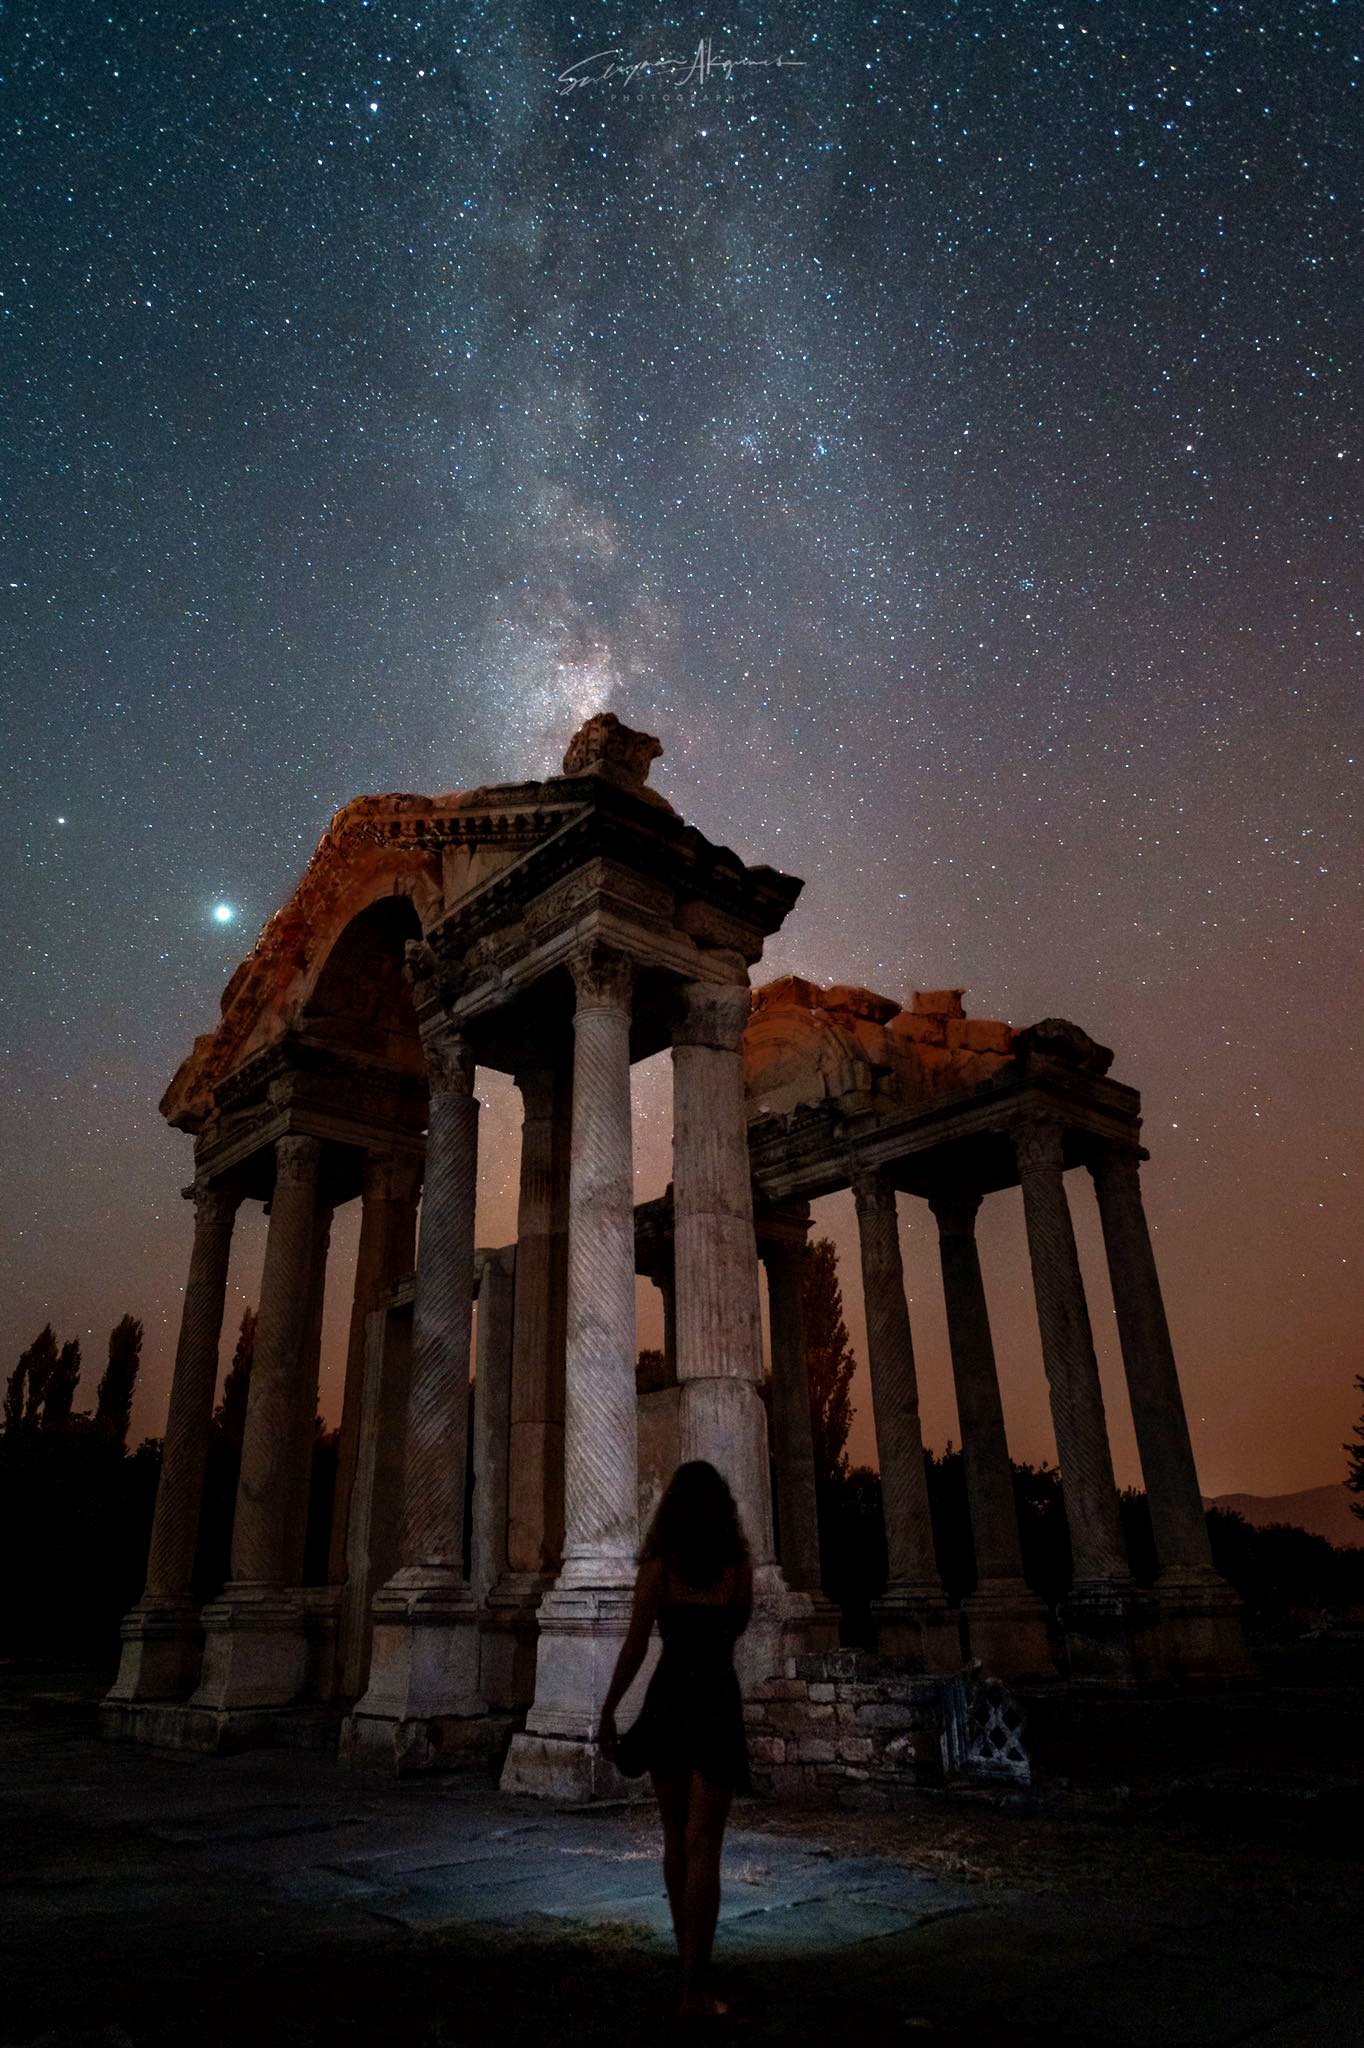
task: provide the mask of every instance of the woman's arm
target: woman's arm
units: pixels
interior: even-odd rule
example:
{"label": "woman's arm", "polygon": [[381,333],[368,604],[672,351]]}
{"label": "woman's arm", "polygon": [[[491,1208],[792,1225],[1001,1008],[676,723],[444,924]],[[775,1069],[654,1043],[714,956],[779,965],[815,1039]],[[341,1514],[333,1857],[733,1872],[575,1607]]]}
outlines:
{"label": "woman's arm", "polygon": [[598,1739],[603,1748],[614,1747],[614,1721],[615,1709],[637,1675],[645,1658],[660,1599],[664,1569],[662,1560],[652,1559],[641,1565],[637,1576],[630,1622],[602,1708]]}

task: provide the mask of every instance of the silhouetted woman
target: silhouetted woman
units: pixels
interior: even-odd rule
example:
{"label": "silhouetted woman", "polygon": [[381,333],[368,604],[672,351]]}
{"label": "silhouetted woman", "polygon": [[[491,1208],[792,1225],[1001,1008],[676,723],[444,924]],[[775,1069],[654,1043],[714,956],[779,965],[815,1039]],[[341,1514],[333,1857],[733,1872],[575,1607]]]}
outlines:
{"label": "silhouetted woman", "polygon": [[[721,2015],[727,2008],[709,1992],[708,1977],[720,1895],[720,1859],[724,1829],[733,1793],[751,1789],[741,1696],[733,1661],[734,1644],[749,1622],[752,1604],[752,1564],[733,1496],[722,1475],[707,1461],[690,1461],[679,1466],[661,1500],[641,1552],[631,1620],[603,1706],[598,1738],[603,1753],[633,1775],[647,1768],[651,1774],[664,1832],[663,1870],[682,1967],[682,2013],[689,2016]],[[664,1645],[637,1723],[618,1738],[614,1710],[642,1666],[655,1619]]]}

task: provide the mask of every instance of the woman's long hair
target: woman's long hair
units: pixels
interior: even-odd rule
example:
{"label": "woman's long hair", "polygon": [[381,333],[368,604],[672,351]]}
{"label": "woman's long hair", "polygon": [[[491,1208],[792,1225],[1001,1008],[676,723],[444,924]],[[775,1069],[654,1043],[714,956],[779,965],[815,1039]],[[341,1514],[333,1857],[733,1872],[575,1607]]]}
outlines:
{"label": "woman's long hair", "polygon": [[664,1558],[685,1584],[694,1589],[713,1586],[727,1567],[745,1564],[750,1554],[733,1495],[722,1474],[706,1460],[692,1460],[678,1466],[658,1505],[639,1557],[641,1562]]}

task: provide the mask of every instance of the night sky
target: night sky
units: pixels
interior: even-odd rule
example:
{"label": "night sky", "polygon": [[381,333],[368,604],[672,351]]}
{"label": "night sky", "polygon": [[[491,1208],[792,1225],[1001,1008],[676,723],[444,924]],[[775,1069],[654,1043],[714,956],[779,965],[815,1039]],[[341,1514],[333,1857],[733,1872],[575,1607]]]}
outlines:
{"label": "night sky", "polygon": [[[0,32],[4,777],[3,1369],[46,1319],[85,1341],[89,1406],[109,1324],[129,1308],[148,1326],[135,1433],[160,1430],[188,1250],[190,1145],[157,1118],[158,1095],[337,806],[360,791],[455,789],[549,770],[583,716],[606,707],[664,740],[653,780],[709,836],[807,879],[802,901],[760,968],[909,992],[960,983],[973,1015],[1072,1018],[1118,1051],[1113,1072],[1145,1092],[1148,1201],[1206,1491],[1279,1491],[1338,1479],[1359,1401],[1360,1097],[1361,239],[1364,22],[1343,5],[735,6],[723,13],[302,0],[287,5],[94,7],[8,7]],[[1017,1194],[988,1203],[981,1238],[1015,1455],[1052,1456]],[[930,1219],[906,1209],[906,1249],[929,1442],[955,1437]],[[480,1239],[512,1235],[516,1103],[497,1076],[487,1085]],[[1123,1480],[1136,1478],[1087,1181],[1071,1185]],[[639,1191],[667,1180],[667,1073],[639,1073]],[[324,1385],[333,1413],[354,1217],[338,1223]],[[842,1246],[850,1325],[862,1341],[849,1197],[817,1208]],[[264,1225],[244,1218],[228,1317],[254,1296]],[[853,1454],[872,1454],[864,1383]]]}

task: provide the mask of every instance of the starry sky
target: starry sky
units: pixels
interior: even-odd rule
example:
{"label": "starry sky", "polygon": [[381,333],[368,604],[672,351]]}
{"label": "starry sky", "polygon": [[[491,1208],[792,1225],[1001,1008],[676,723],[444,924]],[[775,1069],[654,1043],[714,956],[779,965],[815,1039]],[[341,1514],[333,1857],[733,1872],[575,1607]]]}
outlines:
{"label": "starry sky", "polygon": [[[582,717],[606,707],[664,740],[654,782],[709,836],[806,878],[805,895],[759,969],[909,992],[960,983],[972,1015],[1072,1018],[1118,1052],[1113,1072],[1145,1093],[1148,1201],[1205,1489],[1277,1492],[1337,1480],[1359,1396],[1360,1136],[1361,227],[1364,39],[1359,13],[1316,0],[751,6],[696,11],[343,0],[90,7],[53,0],[0,21],[3,803],[3,1360],[49,1319],[86,1343],[88,1404],[109,1324],[130,1308],[148,1329],[134,1434],[161,1428],[189,1241],[189,1142],[159,1123],[156,1100],[260,925],[289,891],[333,809],[360,791],[453,789],[550,770]],[[980,1231],[1015,1455],[1053,1456],[1016,1194],[990,1201]],[[906,1207],[903,1231],[929,1442],[956,1437],[930,1220]],[[498,1076],[486,1082],[480,1239],[512,1235],[517,1105]],[[1123,1481],[1137,1476],[1088,1184],[1071,1189]],[[639,1192],[667,1180],[667,1073],[657,1061],[637,1074]],[[335,1232],[323,1398],[335,1412],[354,1215]],[[850,1199],[816,1210],[842,1250],[849,1325],[863,1343]],[[228,1317],[254,1296],[264,1224],[242,1220]],[[864,1377],[851,1449],[874,1455]]]}

